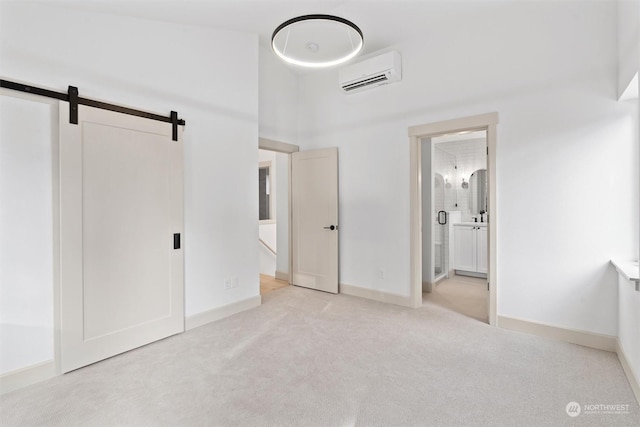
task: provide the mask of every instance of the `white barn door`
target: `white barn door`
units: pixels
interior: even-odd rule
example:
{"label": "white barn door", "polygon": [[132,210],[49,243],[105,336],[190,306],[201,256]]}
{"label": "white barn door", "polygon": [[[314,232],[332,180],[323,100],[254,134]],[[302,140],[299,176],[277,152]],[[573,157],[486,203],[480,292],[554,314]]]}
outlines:
{"label": "white barn door", "polygon": [[184,331],[183,250],[179,248],[177,234],[183,235],[183,179],[182,128],[178,127],[179,141],[173,141],[171,124],[79,105],[79,125],[69,124],[69,104],[60,103],[60,203],[61,245],[60,252],[61,370],[67,372],[180,332]]}

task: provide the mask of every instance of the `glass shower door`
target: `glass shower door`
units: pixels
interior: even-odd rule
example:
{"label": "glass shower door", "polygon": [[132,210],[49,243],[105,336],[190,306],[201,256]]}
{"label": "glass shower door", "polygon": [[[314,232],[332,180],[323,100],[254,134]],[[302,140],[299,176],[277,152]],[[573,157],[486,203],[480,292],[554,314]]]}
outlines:
{"label": "glass shower door", "polygon": [[445,180],[441,174],[436,172],[434,182],[434,200],[435,220],[433,226],[433,261],[434,270],[433,272],[434,282],[438,281],[446,272],[446,258],[445,253],[447,246],[445,236],[445,225],[447,221],[447,214],[445,210]]}

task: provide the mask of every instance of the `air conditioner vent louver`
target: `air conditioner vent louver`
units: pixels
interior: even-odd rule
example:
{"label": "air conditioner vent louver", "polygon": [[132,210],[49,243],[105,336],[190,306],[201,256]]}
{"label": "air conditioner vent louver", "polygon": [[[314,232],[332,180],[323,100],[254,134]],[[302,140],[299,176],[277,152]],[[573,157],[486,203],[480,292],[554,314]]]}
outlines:
{"label": "air conditioner vent louver", "polygon": [[401,58],[399,53],[395,51],[391,51],[347,66],[340,70],[339,75],[339,86],[344,93],[353,93],[372,88],[385,84],[395,82],[401,80]]}
{"label": "air conditioner vent louver", "polygon": [[364,80],[352,83],[342,86],[343,90],[348,91],[346,92],[353,90],[378,83],[385,82],[389,80],[386,74],[381,74],[376,76],[371,77]]}

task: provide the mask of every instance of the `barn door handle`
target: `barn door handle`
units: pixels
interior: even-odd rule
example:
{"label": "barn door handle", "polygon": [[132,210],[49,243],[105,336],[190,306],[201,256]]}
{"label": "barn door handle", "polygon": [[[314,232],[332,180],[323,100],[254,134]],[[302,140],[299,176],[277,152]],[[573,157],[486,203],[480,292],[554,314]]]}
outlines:
{"label": "barn door handle", "polygon": [[334,225],[330,225],[332,226],[324,227],[324,229],[328,229],[333,231],[334,230],[338,228],[338,227]]}
{"label": "barn door handle", "polygon": [[180,249],[181,245],[180,237],[180,233],[174,233],[173,238],[174,245],[174,249]]}

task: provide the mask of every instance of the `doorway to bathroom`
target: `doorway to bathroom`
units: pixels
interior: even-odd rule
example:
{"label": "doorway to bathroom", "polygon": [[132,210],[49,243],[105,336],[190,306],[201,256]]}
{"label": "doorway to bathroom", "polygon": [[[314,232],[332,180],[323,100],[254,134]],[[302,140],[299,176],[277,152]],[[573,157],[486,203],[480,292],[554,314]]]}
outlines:
{"label": "doorway to bathroom", "polygon": [[[432,234],[423,233],[423,281],[424,301],[488,323],[487,260],[487,141],[485,129],[444,134],[422,139],[422,201],[423,225],[431,223]],[[430,171],[429,176],[423,171]]]}
{"label": "doorway to bathroom", "polygon": [[409,131],[411,154],[410,172],[411,230],[411,297],[413,306],[435,304],[491,324],[496,325],[497,278],[496,259],[497,250],[495,172],[497,112],[410,127]]}

